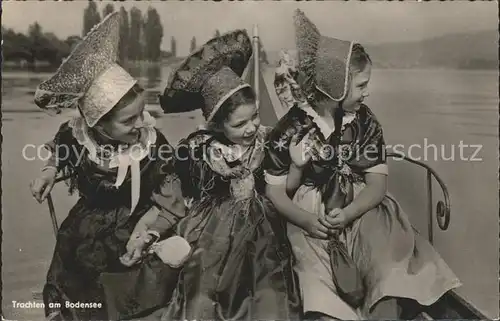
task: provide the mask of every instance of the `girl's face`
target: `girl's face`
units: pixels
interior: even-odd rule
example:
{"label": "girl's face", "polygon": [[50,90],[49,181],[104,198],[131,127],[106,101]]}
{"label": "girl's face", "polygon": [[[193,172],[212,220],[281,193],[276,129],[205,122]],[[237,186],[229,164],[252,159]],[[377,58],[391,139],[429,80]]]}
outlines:
{"label": "girl's face", "polygon": [[139,129],[143,127],[143,114],[145,107],[145,94],[143,90],[139,88],[134,88],[126,94],[110,112],[98,124],[98,131],[106,137],[128,144],[133,144],[139,139]]}
{"label": "girl's face", "polygon": [[224,122],[222,128],[224,135],[233,143],[243,146],[248,146],[253,143],[258,129],[260,125],[260,119],[258,110],[255,104],[244,104],[239,106],[230,114]]}
{"label": "girl's face", "polygon": [[342,105],[344,110],[350,112],[358,111],[365,98],[369,96],[368,85],[371,75],[371,64],[367,64],[364,70],[359,72],[355,72],[352,74],[350,86],[348,93]]}

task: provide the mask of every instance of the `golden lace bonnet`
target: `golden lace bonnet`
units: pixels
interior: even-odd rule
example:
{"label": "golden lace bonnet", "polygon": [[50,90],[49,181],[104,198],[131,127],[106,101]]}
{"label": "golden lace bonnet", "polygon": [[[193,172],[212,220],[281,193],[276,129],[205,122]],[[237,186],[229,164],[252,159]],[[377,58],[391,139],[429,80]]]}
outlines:
{"label": "golden lace bonnet", "polygon": [[136,81],[129,73],[116,63],[119,46],[120,17],[118,12],[110,14],[91,30],[63,62],[53,76],[39,85],[35,93],[35,102],[40,108],[52,113],[58,114],[64,109],[78,107],[88,126],[92,127],[119,102],[122,97],[133,87]]}
{"label": "golden lace bonnet", "polygon": [[250,38],[245,30],[237,30],[212,39],[191,54],[172,72],[160,101],[161,106],[166,113],[186,112],[200,108],[206,120],[210,121],[224,102],[237,91],[250,86],[240,78],[244,71],[252,54],[252,46]]}
{"label": "golden lace bonnet", "polygon": [[294,16],[295,32],[296,42],[298,53],[300,75],[298,80],[302,90],[307,97],[311,97],[316,89],[334,101],[341,101],[346,97],[348,89],[350,59],[353,46],[353,42],[322,36],[317,28],[305,15],[302,11],[297,9]]}

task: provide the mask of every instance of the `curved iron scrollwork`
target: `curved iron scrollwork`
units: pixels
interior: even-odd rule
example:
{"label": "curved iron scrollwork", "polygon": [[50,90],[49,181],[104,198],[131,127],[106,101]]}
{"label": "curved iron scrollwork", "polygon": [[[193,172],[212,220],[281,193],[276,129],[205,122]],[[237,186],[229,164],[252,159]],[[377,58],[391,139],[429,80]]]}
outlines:
{"label": "curved iron scrollwork", "polygon": [[434,177],[440,186],[443,193],[444,201],[438,201],[436,207],[436,219],[437,223],[441,230],[447,230],[449,226],[451,217],[451,206],[449,194],[448,190],[445,184],[437,172],[428,165],[422,162],[413,159],[403,154],[397,153],[387,153],[386,156],[388,157],[401,159],[406,161],[417,165],[426,169],[427,175],[427,183],[428,187],[427,191],[428,195],[429,226],[428,224],[429,232],[429,239],[432,244],[433,238],[433,219],[432,196],[432,177]]}

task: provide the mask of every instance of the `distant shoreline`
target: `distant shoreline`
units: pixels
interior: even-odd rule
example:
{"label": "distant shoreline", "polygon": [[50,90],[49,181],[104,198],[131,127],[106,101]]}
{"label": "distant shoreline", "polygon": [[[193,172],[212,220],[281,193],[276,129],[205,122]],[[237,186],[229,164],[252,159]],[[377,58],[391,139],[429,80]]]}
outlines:
{"label": "distant shoreline", "polygon": [[[9,60],[5,60],[2,67],[4,71],[12,71],[33,72],[37,73],[44,72],[53,73],[58,69],[59,65],[55,66],[49,64],[41,61],[36,61],[34,65],[29,65],[25,63],[17,61]],[[149,61],[145,60],[133,61],[128,60],[123,64],[127,67],[142,67],[170,65],[182,61],[185,57],[170,57],[172,58],[167,58],[160,61]]]}

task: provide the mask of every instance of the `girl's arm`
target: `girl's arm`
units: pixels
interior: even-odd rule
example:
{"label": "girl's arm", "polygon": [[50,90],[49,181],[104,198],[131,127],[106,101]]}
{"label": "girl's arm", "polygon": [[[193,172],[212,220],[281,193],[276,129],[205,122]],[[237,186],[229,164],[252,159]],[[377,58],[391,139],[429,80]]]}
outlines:
{"label": "girl's arm", "polygon": [[[295,193],[299,186],[302,178],[302,170],[298,170],[308,163],[309,159],[309,153],[303,153],[304,141],[312,131],[306,134],[303,139],[299,142],[299,136],[296,134],[289,138],[283,138],[282,133],[287,132],[287,128],[294,126],[292,119],[287,119],[293,114],[286,114],[280,121],[268,138],[269,147],[266,151],[266,156],[264,160],[264,164],[266,185],[266,195],[273,204],[276,209],[286,220],[309,233],[313,237],[327,239],[328,228],[323,225],[318,217],[314,214],[304,210],[294,204],[291,198]],[[288,146],[288,148],[281,148],[278,146]],[[274,142],[282,142],[282,144],[277,144]]]}
{"label": "girl's arm", "polygon": [[290,199],[294,199],[293,198],[297,190],[300,186],[302,180],[303,168],[296,166],[293,162],[290,167],[286,182],[286,193]]}
{"label": "girl's arm", "polygon": [[148,222],[147,226],[150,231],[156,232],[161,235],[171,230],[186,215],[186,208],[181,189],[181,183],[179,177],[173,172],[167,175],[160,189],[151,196],[154,204],[153,211],[156,208],[157,213],[155,221]]}
{"label": "girl's arm", "polygon": [[71,131],[67,123],[64,123],[59,129],[53,139],[43,146],[50,152],[50,156],[41,170],[40,176],[36,178],[30,183],[30,187],[32,194],[38,202],[44,201],[53,188],[56,179],[57,173],[69,163],[70,151],[74,149],[69,147],[73,144]]}
{"label": "girl's arm", "polygon": [[360,112],[361,116],[364,120],[362,122],[365,129],[364,137],[366,148],[360,155],[362,155],[360,161],[366,161],[369,163],[376,161],[376,165],[364,170],[364,176],[366,185],[359,193],[350,204],[343,209],[344,213],[353,221],[365,213],[379,205],[384,198],[387,192],[387,187],[388,167],[386,161],[386,147],[382,127],[371,110],[364,104]]}
{"label": "girl's arm", "polygon": [[58,160],[55,153],[51,153],[49,158],[42,169],[42,171],[44,171],[48,169],[53,169],[57,174],[58,170]]}
{"label": "girl's arm", "polygon": [[185,215],[186,209],[180,189],[180,183],[175,174],[170,174],[165,180],[159,190],[154,192],[151,198],[154,205],[147,213],[143,215],[136,225],[133,234],[140,234],[146,232],[150,233],[159,237],[172,229]]}
{"label": "girl's arm", "polygon": [[[186,208],[181,186],[181,179],[182,171],[177,171],[175,167],[180,167],[179,160],[176,159],[176,155],[183,156],[173,152],[174,149],[167,141],[158,147],[160,158],[158,165],[157,175],[163,176],[161,184],[154,190],[151,196],[151,200],[153,205],[149,212],[144,215],[136,226],[139,230],[151,232],[155,234],[158,238],[171,231],[186,214]],[[184,162],[190,160],[186,159]]]}
{"label": "girl's arm", "polygon": [[58,172],[68,164],[71,157],[71,153],[75,153],[76,149],[74,145],[76,142],[72,135],[72,131],[68,122],[62,124],[53,139],[48,142],[44,144],[44,148],[50,152],[50,156],[45,165],[42,169],[51,168],[56,169]]}
{"label": "girl's arm", "polygon": [[286,182],[286,192],[288,196],[292,199],[300,185],[302,181],[302,176],[304,167],[308,164],[311,159],[311,154],[307,150],[308,148],[306,147],[307,143],[310,139],[310,136],[315,133],[315,128],[311,128],[299,142],[299,133],[295,134],[292,138],[289,147],[289,152],[291,160]]}
{"label": "girl's arm", "polygon": [[308,232],[313,237],[324,239],[328,239],[328,229],[321,223],[319,218],[314,214],[304,210],[297,206],[293,202],[287,194],[286,187],[285,185],[274,185],[266,184],[266,195],[272,202],[279,213],[284,216],[286,220]]}
{"label": "girl's arm", "polygon": [[366,185],[348,206],[342,209],[350,222],[358,218],[365,213],[379,205],[385,197],[387,190],[387,175],[385,174],[368,172],[365,176]]}
{"label": "girl's arm", "polygon": [[[154,205],[139,221],[136,225],[126,245],[126,253],[120,259],[121,263],[127,266],[131,266],[137,263],[143,255],[143,251],[148,244],[156,243],[165,233],[172,231],[175,226],[185,215],[185,208],[183,199],[180,190],[180,184],[175,174],[169,174],[159,190],[152,194],[152,201]],[[171,238],[170,245],[178,243],[176,238]]]}

